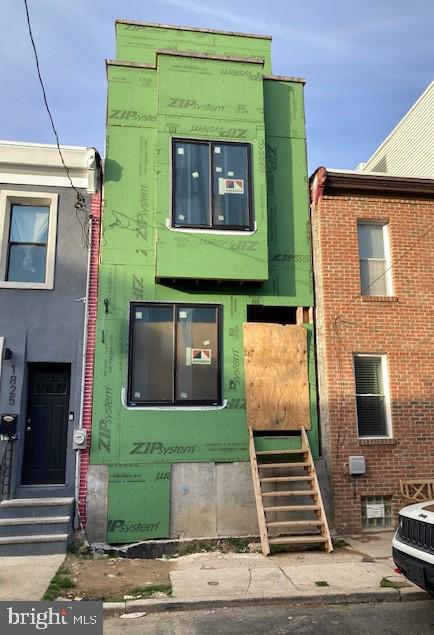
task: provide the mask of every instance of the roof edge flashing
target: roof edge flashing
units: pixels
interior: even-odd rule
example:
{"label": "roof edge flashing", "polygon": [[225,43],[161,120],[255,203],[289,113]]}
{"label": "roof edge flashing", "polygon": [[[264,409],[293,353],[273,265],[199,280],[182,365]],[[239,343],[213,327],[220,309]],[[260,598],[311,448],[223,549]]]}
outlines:
{"label": "roof edge flashing", "polygon": [[264,65],[264,58],[260,57],[237,56],[213,54],[191,51],[183,51],[172,49],[156,49],[157,58],[160,55],[205,59],[219,61],[226,61],[244,63],[250,63]]}
{"label": "roof edge flashing", "polygon": [[298,77],[285,76],[275,75],[264,75],[263,78],[265,80],[269,80],[286,82],[291,83],[297,83],[306,84],[306,79]]}
{"label": "roof edge flashing", "polygon": [[131,67],[136,68],[152,69],[154,70],[157,68],[154,64],[135,62],[124,60],[106,59],[105,61],[107,66]]}
{"label": "roof edge flashing", "polygon": [[132,25],[142,27],[147,27],[186,31],[224,35],[249,38],[255,39],[272,40],[272,36],[268,35],[254,34],[212,29],[197,27],[192,27],[177,25],[171,25],[159,23],[155,23],[140,21],[121,19],[115,19],[115,27],[118,24]]}

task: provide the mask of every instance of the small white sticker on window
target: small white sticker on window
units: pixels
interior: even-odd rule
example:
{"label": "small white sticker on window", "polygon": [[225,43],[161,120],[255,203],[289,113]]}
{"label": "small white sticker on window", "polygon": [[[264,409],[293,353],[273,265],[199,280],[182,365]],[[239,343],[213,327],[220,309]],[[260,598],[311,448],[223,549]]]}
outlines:
{"label": "small white sticker on window", "polygon": [[234,172],[232,171],[228,171],[227,175],[229,176],[227,177],[234,177]]}
{"label": "small white sticker on window", "polygon": [[185,220],[185,216],[182,214],[178,214],[178,219],[182,221]]}
{"label": "small white sticker on window", "polygon": [[225,219],[224,215],[218,215],[218,220],[220,221],[224,221]]}
{"label": "small white sticker on window", "polygon": [[135,398],[141,398],[141,393],[139,392],[135,392],[134,395]]}
{"label": "small white sticker on window", "polygon": [[184,148],[177,148],[177,154],[179,155],[183,155],[184,153]]}
{"label": "small white sticker on window", "polygon": [[217,166],[215,169],[217,173],[221,173],[222,172],[222,168]]}
{"label": "small white sticker on window", "polygon": [[192,177],[195,178],[199,178],[199,172],[195,171],[196,172],[192,172]]}
{"label": "small white sticker on window", "polygon": [[204,340],[203,343],[204,346],[208,346],[210,343],[210,341],[208,340]]}
{"label": "small white sticker on window", "polygon": [[215,146],[214,151],[214,153],[219,154],[221,153],[221,147],[217,146]]}
{"label": "small white sticker on window", "polygon": [[188,398],[188,394],[184,392],[181,392],[180,394],[180,398],[182,399],[186,399]]}
{"label": "small white sticker on window", "polygon": [[137,320],[141,320],[143,316],[142,312],[140,311],[136,311],[135,316]]}
{"label": "small white sticker on window", "polygon": [[187,318],[187,311],[179,311],[179,318]]}

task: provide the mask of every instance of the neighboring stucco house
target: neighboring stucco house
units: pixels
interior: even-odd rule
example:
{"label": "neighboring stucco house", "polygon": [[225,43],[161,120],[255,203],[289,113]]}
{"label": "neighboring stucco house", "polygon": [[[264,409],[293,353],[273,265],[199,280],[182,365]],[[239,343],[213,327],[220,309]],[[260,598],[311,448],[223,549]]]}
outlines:
{"label": "neighboring stucco house", "polygon": [[[261,340],[262,372],[270,392],[257,393],[258,410],[269,400],[254,422],[259,428],[256,448],[270,451],[300,442],[300,426],[306,426],[313,456],[319,457],[312,315],[313,297],[303,92],[303,80],[271,75],[270,37],[121,21],[116,22],[117,59],[108,62],[107,147],[96,346],[91,453],[87,498],[87,530],[90,541],[129,542],[157,538],[210,537],[259,534],[249,455],[245,381],[245,359],[258,361],[258,344]],[[287,398],[300,406],[301,418],[294,414],[287,428],[269,413]],[[271,335],[253,337],[254,345],[246,353],[245,325]],[[300,345],[286,367],[289,332],[297,335]],[[307,508],[319,514],[318,503]]]}
{"label": "neighboring stucco house", "polygon": [[89,251],[90,240],[97,240],[90,230],[94,215],[99,216],[100,163],[98,153],[92,148],[62,146],[63,166],[57,146],[7,141],[0,143],[0,338],[1,492],[3,501],[0,505],[0,554],[41,553],[64,549],[70,528],[76,490],[77,448],[86,447],[86,440],[73,435],[82,422],[82,394]]}

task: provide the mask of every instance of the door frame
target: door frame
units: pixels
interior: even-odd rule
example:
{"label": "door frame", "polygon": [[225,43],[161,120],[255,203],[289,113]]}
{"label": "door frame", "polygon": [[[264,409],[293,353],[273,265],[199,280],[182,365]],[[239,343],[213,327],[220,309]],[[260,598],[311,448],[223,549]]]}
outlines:
{"label": "door frame", "polygon": [[[18,488],[40,489],[63,488],[67,487],[68,473],[68,448],[70,432],[69,427],[69,414],[71,406],[72,366],[71,362],[47,362],[27,362],[26,366],[25,381],[24,385],[26,392],[24,401],[25,407],[21,409],[24,416],[24,420],[21,427],[23,440],[21,454],[21,458],[18,475]],[[65,449],[64,476],[63,482],[57,483],[24,483],[23,478],[26,456],[26,428],[32,405],[32,383],[35,370],[38,369],[61,369],[67,372],[68,376],[67,406],[66,425],[65,436],[66,434]]]}

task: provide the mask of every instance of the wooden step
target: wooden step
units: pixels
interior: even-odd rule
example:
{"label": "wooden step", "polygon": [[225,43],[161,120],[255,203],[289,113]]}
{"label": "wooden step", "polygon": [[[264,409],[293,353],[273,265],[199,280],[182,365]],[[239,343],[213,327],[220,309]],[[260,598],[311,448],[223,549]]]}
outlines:
{"label": "wooden step", "polygon": [[276,455],[283,454],[281,455],[294,454],[307,454],[307,451],[304,449],[283,449],[277,450],[278,449],[274,450],[270,450],[258,451],[256,453],[257,456],[270,455]]}
{"label": "wooden step", "polygon": [[320,505],[293,505],[291,506],[278,506],[264,507],[265,512],[272,512],[293,511],[315,511],[320,509]]}
{"label": "wooden step", "polygon": [[307,481],[313,481],[314,477],[307,474],[303,476],[293,476],[265,477],[259,479],[261,483],[264,482],[264,483],[269,482],[269,483],[274,482],[284,482]]}
{"label": "wooden step", "polygon": [[265,497],[291,496],[314,496],[317,494],[311,490],[295,490],[291,491],[275,490],[276,491],[262,492],[262,496]]}
{"label": "wooden step", "polygon": [[291,463],[258,463],[258,468],[261,469],[266,469],[287,468],[289,467],[294,468],[306,467],[310,466],[310,462],[293,462]]}
{"label": "wooden step", "polygon": [[[319,485],[309,444],[309,440],[304,427],[300,431],[301,449],[288,448],[281,450],[256,450],[254,432],[249,425],[249,451],[262,551],[264,555],[270,554],[270,545],[282,545],[287,544],[300,545],[310,543],[322,548],[329,553],[333,550]],[[268,520],[267,515],[286,511],[286,515],[276,516],[282,520]],[[277,475],[268,476],[262,470],[283,470]],[[276,484],[268,491],[261,490],[265,483]],[[310,512],[308,520],[303,519],[306,512]],[[296,497],[307,497],[308,504],[302,504],[305,499]],[[279,490],[279,483],[283,483],[283,489]],[[293,482],[295,489],[288,489]],[[268,531],[273,531],[270,538]],[[275,535],[282,532],[283,536]],[[281,504],[275,505],[276,500]],[[298,471],[291,471],[291,467]]]}
{"label": "wooden step", "polygon": [[269,544],[296,544],[319,543],[323,543],[327,542],[328,538],[318,534],[319,535],[311,535],[289,536],[285,536],[273,538],[268,539]]}
{"label": "wooden step", "polygon": [[304,521],[298,520],[296,521],[277,521],[267,522],[267,527],[273,528],[274,527],[283,527],[294,528],[310,526],[315,526],[319,527],[323,524],[321,520],[306,520]]}

